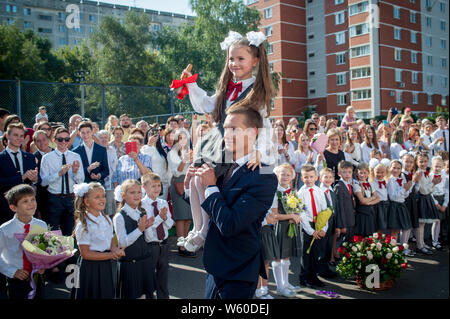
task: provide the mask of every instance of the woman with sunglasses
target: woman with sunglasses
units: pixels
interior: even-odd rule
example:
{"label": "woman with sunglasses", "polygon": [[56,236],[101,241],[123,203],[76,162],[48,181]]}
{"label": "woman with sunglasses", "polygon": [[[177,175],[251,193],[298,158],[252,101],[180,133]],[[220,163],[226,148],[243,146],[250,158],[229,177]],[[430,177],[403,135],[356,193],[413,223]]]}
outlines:
{"label": "woman with sunglasses", "polygon": [[306,120],[303,132],[308,136],[309,141],[311,141],[312,137],[317,133],[318,129],[317,125],[315,123],[312,119],[307,119],[309,120]]}

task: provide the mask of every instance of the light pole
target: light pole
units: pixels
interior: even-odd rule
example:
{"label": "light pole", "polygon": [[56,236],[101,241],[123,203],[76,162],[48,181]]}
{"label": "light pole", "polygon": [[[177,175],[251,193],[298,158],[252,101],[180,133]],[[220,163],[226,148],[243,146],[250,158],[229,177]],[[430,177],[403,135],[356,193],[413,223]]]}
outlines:
{"label": "light pole", "polygon": [[77,82],[81,84],[81,115],[84,119],[85,115],[84,94],[84,85],[85,77],[91,73],[87,70],[80,69],[82,70],[75,71],[74,74],[76,81]]}

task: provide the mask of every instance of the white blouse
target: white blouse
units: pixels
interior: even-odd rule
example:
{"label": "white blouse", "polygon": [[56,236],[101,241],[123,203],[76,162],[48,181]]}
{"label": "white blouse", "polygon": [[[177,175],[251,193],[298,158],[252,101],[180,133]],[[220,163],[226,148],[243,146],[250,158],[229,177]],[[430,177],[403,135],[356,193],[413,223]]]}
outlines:
{"label": "white blouse", "polygon": [[170,172],[168,166],[168,162],[166,162],[165,158],[160,154],[155,146],[152,146],[146,145],[141,148],[141,153],[149,155],[152,159],[152,171],[159,175],[163,184],[168,184],[168,183],[170,179]]}
{"label": "white blouse", "polygon": [[[357,143],[353,143],[354,147],[354,149],[352,153],[343,152],[349,157],[347,157],[348,161],[352,163],[354,166],[358,166],[361,160],[361,144]],[[349,143],[345,143],[343,149],[345,149]]]}
{"label": "white blouse", "polygon": [[402,174],[398,179],[402,178],[402,183],[401,187],[400,185],[397,181],[397,177],[395,177],[391,176],[388,181],[387,186],[387,190],[388,196],[391,201],[399,202],[400,203],[404,203],[406,198],[408,197],[414,186],[414,183],[408,191],[407,192],[404,188],[405,183],[407,182],[405,178],[404,178]]}
{"label": "white blouse", "polygon": [[367,163],[369,163],[370,159],[370,153],[374,148],[375,147],[370,147],[365,143],[367,142],[362,142],[364,143],[361,143],[362,162]]}
{"label": "white blouse", "polygon": [[[383,180],[378,180],[376,179],[370,183],[373,189],[377,192],[380,199],[380,201],[387,201],[388,199],[387,184],[388,183]],[[384,184],[380,184],[380,182],[384,182]]]}
{"label": "white blouse", "polygon": [[90,246],[90,251],[95,251],[102,252],[110,249],[111,245],[111,241],[113,237],[113,224],[110,218],[101,214],[97,217],[88,212],[87,215],[90,218],[86,218],[87,230],[83,229],[81,222],[77,222],[75,229],[75,236],[77,240],[77,245],[86,245]]}
{"label": "white blouse", "polygon": [[167,158],[169,167],[171,174],[175,177],[179,177],[183,175],[186,175],[189,167],[190,163],[185,163],[184,167],[182,171],[178,171],[178,168],[182,161],[183,151],[181,153],[181,158],[178,154],[178,151],[176,147],[172,148],[168,154]]}

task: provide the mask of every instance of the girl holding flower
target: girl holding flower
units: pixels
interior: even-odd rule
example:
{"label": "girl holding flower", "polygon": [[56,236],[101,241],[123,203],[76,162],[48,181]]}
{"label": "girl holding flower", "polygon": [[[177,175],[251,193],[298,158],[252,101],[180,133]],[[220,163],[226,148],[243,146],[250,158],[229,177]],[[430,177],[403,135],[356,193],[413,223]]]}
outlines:
{"label": "girl holding flower", "polygon": [[112,299],[115,295],[115,291],[113,279],[114,276],[112,260],[116,260],[125,255],[124,248],[118,248],[113,240],[113,225],[111,219],[103,213],[106,203],[106,197],[104,188],[100,183],[92,182],[79,184],[74,187],[74,191],[76,195],[75,204],[75,228],[74,232],[80,251],[81,256],[80,260],[79,287],[76,291],[76,299]]}
{"label": "girl holding flower", "polygon": [[[277,293],[286,297],[294,297],[296,293],[300,290],[300,287],[291,285],[288,280],[288,276],[290,263],[289,257],[301,257],[301,242],[300,233],[298,228],[295,235],[289,237],[289,228],[291,224],[299,225],[301,219],[299,214],[288,214],[284,208],[282,198],[287,195],[294,194],[291,187],[295,176],[295,172],[291,165],[285,163],[275,168],[274,171],[278,180],[278,187],[276,195],[278,199],[277,204],[272,210],[276,215],[278,222],[275,228],[275,235],[277,244],[275,260],[271,263],[277,287]],[[285,202],[290,207],[297,207],[297,202],[294,197],[288,197]]]}

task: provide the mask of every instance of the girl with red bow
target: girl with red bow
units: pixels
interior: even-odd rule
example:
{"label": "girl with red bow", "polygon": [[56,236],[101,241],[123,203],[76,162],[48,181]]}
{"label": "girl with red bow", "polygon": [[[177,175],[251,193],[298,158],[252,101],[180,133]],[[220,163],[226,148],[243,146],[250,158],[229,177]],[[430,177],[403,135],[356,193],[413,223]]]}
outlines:
{"label": "girl with red bow", "polygon": [[379,197],[380,201],[376,206],[375,210],[376,212],[377,232],[382,232],[388,230],[388,219],[389,203],[387,191],[387,167],[380,163],[374,167],[373,172],[373,177],[371,173],[371,185],[373,190],[375,190]]}
{"label": "girl with red bow", "polygon": [[440,175],[428,171],[429,157],[427,153],[419,153],[416,157],[416,163],[418,170],[422,175],[419,182],[417,183],[418,197],[419,225],[418,231],[416,232],[417,246],[418,252],[425,254],[432,254],[435,249],[425,244],[424,239],[424,228],[425,224],[431,224],[439,220],[439,214],[434,200],[432,196],[436,185],[440,183],[442,179]]}
{"label": "girl with red bow", "polygon": [[[271,100],[274,92],[269,67],[266,50],[264,44],[266,37],[262,32],[248,32],[245,37],[236,32],[230,31],[229,35],[221,44],[221,48],[227,51],[225,64],[214,95],[210,96],[194,82],[185,84],[189,91],[189,99],[195,111],[201,113],[210,113],[216,125],[198,142],[198,151],[194,156],[194,166],[205,163],[211,163],[214,168],[216,177],[223,175],[232,164],[227,162],[227,157],[223,150],[222,144],[224,131],[223,126],[227,109],[234,106],[244,106],[258,110],[263,118],[263,130],[259,129],[256,150],[246,165],[251,169],[261,166],[261,162],[271,164],[274,160],[274,155],[268,156],[267,151],[272,149],[271,135],[272,137],[271,125],[269,120]],[[204,199],[204,189],[199,181],[199,177],[191,178],[189,195],[194,227],[187,237],[178,241],[189,251],[196,251],[202,247],[207,233],[209,217],[202,209],[200,205]],[[190,77],[191,73],[185,70],[181,77]]]}
{"label": "girl with red bow", "polygon": [[413,189],[414,182],[405,180],[402,175],[402,163],[398,160],[392,160],[389,167],[389,172],[390,176],[387,185],[388,197],[390,201],[388,217],[388,228],[391,229],[391,235],[397,239],[401,229],[403,232],[411,228],[411,223],[410,214],[405,204],[405,200]]}
{"label": "girl with red bow", "polygon": [[443,170],[444,166],[444,162],[440,156],[436,156],[432,158],[432,163],[431,167],[430,174],[441,177],[441,182],[435,185],[434,190],[432,196],[435,202],[437,211],[438,211],[439,219],[433,223],[431,232],[432,236],[432,246],[438,250],[442,250],[442,247],[439,241],[439,239],[441,228],[441,223],[445,222],[447,210],[449,199],[449,186],[448,182],[449,178],[445,171]]}
{"label": "girl with red bow", "polygon": [[378,194],[372,187],[368,180],[369,172],[369,168],[367,164],[363,163],[358,165],[356,172],[357,182],[354,183],[353,187],[353,191],[356,200],[355,217],[355,234],[357,235],[368,236],[377,231],[376,215],[376,211],[375,209],[380,200]]}

